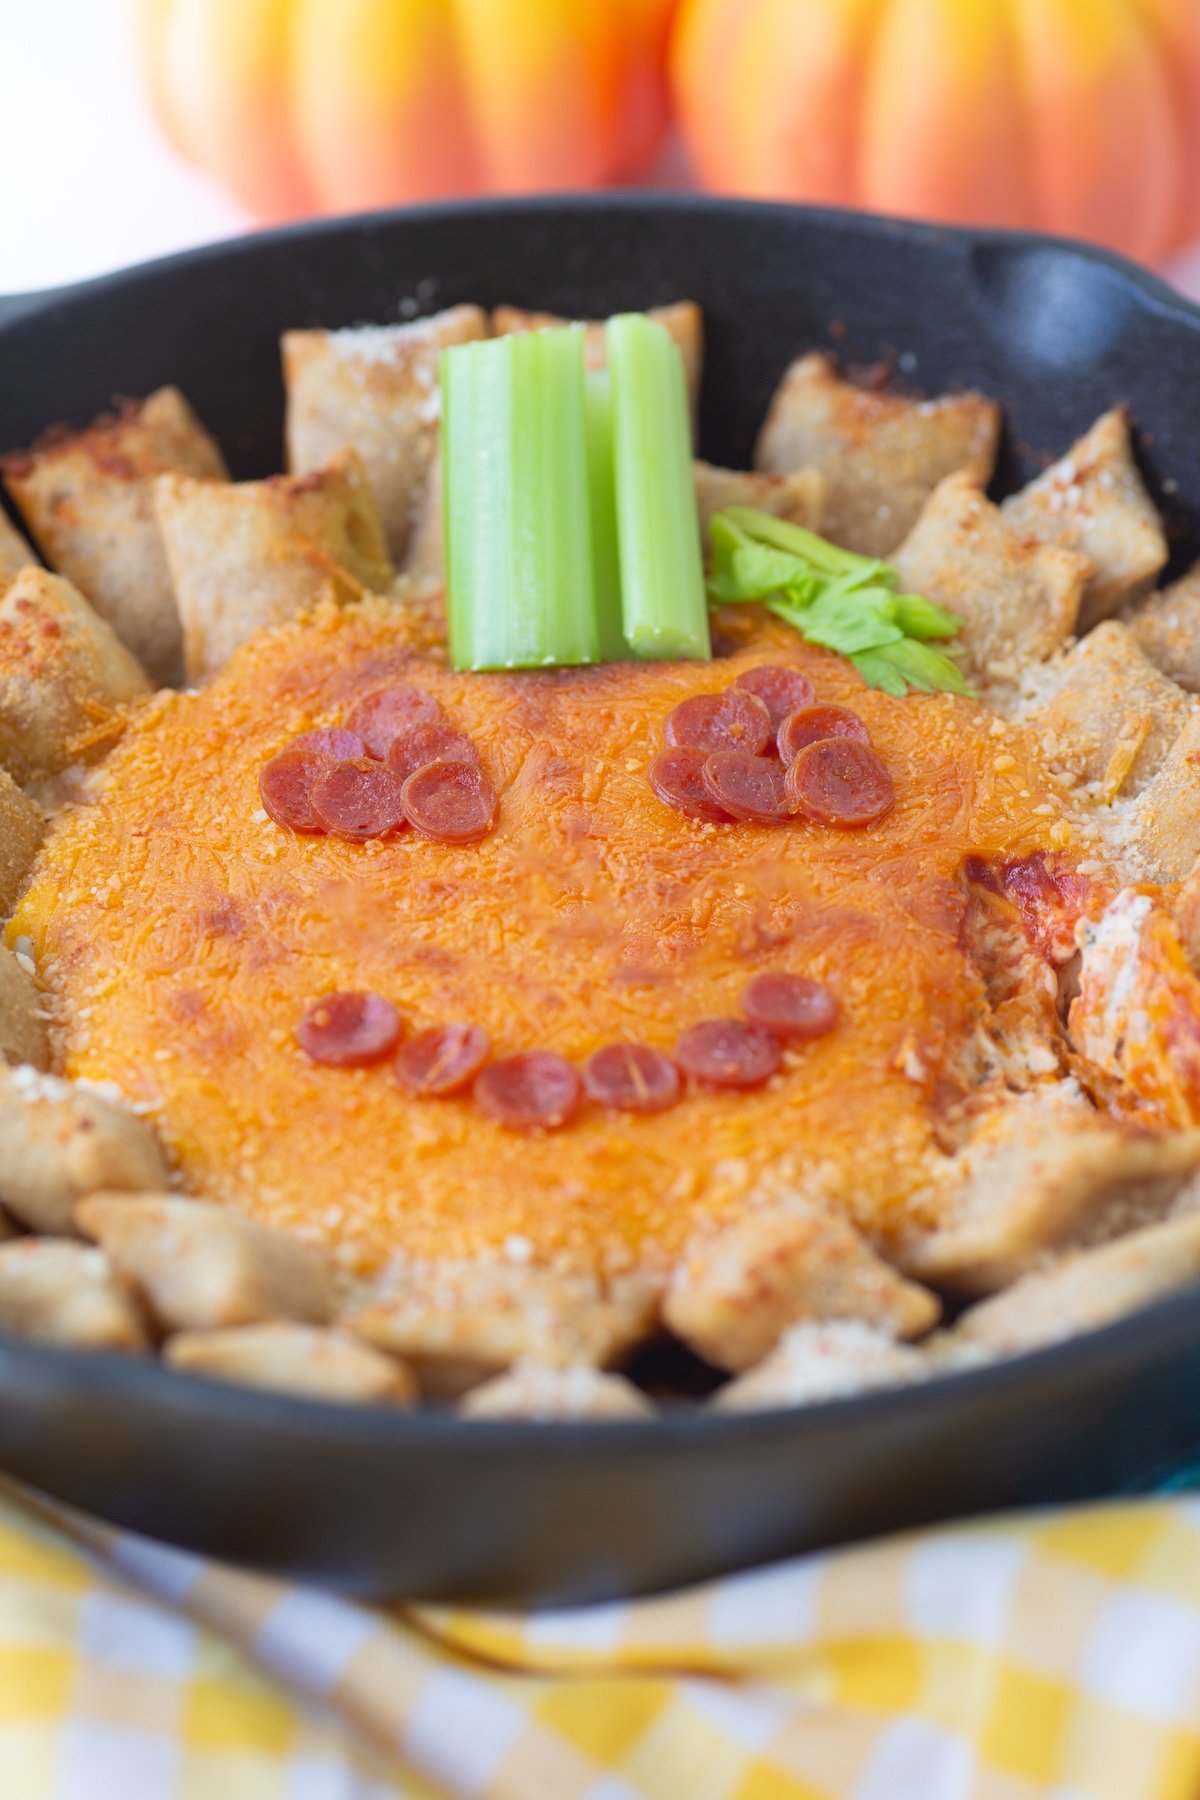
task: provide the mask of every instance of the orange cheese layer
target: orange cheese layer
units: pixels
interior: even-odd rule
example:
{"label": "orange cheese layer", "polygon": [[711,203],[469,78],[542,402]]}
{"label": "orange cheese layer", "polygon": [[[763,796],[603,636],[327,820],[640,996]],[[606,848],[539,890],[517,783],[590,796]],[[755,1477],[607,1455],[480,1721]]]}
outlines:
{"label": "orange cheese layer", "polygon": [[[203,694],[162,696],[141,713],[96,780],[93,801],[68,813],[54,830],[9,935],[27,934],[61,1007],[65,1072],[115,1084],[154,1117],[194,1190],[328,1243],[369,1271],[395,1251],[454,1256],[527,1238],[534,1254],[614,1266],[675,1255],[698,1217],[730,1215],[753,1190],[793,1185],[820,1165],[862,1223],[886,1238],[904,1222],[931,1143],[937,1087],[983,1007],[979,980],[960,949],[962,861],[1072,848],[1071,826],[1026,737],[951,695],[894,699],[866,689],[848,665],[766,620],[734,654],[710,664],[634,665],[523,675],[457,675],[411,651],[396,615],[354,613],[323,616],[256,639]],[[522,1137],[491,1123],[469,1100],[411,1101],[385,1066],[351,1073],[312,1066],[294,1042],[295,1024],[313,999],[335,988],[366,988],[391,998],[414,1030],[454,1018],[483,1024],[500,1054],[546,1046],[578,1061],[611,1039],[631,1038],[669,1050],[687,1025],[736,1013],[746,981],[764,969],[816,974],[839,993],[844,1019],[832,1037],[789,1055],[783,1073],[759,1093],[692,1092],[671,1112],[640,1120],[587,1111],[558,1134]],[[763,661],[788,661],[810,673],[819,697],[859,709],[898,787],[895,812],[867,831],[695,825],[662,805],[645,778],[671,708]],[[475,739],[501,798],[498,828],[480,845],[455,849],[408,834],[364,845],[294,835],[265,819],[256,785],[262,764],[301,730],[340,720],[356,696],[392,677],[421,683]]]}

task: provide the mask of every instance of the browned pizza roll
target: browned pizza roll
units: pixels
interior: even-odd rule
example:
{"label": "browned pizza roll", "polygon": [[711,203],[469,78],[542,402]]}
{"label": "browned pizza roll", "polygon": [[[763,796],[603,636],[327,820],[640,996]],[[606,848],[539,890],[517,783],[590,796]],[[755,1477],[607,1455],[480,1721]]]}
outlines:
{"label": "browned pizza roll", "polygon": [[1169,557],[1161,519],[1141,480],[1132,452],[1127,412],[1119,407],[1102,416],[1065,456],[1019,493],[1004,501],[1003,510],[1016,531],[1031,538],[1085,554],[1093,566],[1080,611],[1080,630],[1085,630],[1148,591]]}
{"label": "browned pizza roll", "polygon": [[892,558],[905,588],[947,608],[964,621],[956,644],[965,652],[963,666],[972,679],[989,683],[1014,683],[1029,665],[1042,662],[1064,646],[1073,632],[1090,563],[1077,553],[1022,539],[969,476],[961,473],[947,477],[933,492],[911,532]]}
{"label": "browned pizza roll", "polygon": [[1140,792],[1152,780],[1190,716],[1193,704],[1185,693],[1144,656],[1126,625],[1107,619],[1046,670],[1041,686],[1044,698],[1024,716],[1039,732],[1051,765],[1069,772],[1079,782],[1096,788],[1103,802]]}
{"label": "browned pizza roll", "polygon": [[908,535],[933,489],[947,476],[961,471],[983,488],[992,476],[1000,425],[1000,410],[994,402],[971,392],[918,402],[894,393],[866,390],[840,378],[828,356],[815,352],[792,363],[775,393],[756,449],[756,468],[775,473],[817,468],[828,479],[824,533],[831,541],[864,555],[886,557]]}
{"label": "browned pizza roll", "polygon": [[[649,315],[665,327],[680,349],[693,412],[697,410],[703,367],[704,344],[702,310],[693,301],[682,301],[647,310]],[[502,305],[493,309],[491,316],[492,330],[496,336],[564,325],[569,322],[564,316]],[[603,367],[606,362],[605,321],[591,320],[586,323],[585,354],[589,367]]]}
{"label": "browned pizza roll", "polygon": [[750,1411],[812,1404],[931,1378],[937,1367],[925,1351],[900,1342],[856,1318],[804,1322],[789,1329],[765,1358],[718,1390],[711,1403],[721,1411]]}
{"label": "browned pizza roll", "polygon": [[160,476],[156,485],[157,507],[183,625],[185,667],[189,681],[200,682],[217,672],[239,646],[260,630],[293,619],[325,596],[344,603],[367,590],[386,593],[394,576],[377,510],[359,456],[346,450],[308,473],[237,484],[219,484],[177,475]]}
{"label": "browned pizza roll", "polygon": [[1154,778],[1125,810],[1121,819],[1123,844],[1130,854],[1131,873],[1138,878],[1166,882],[1182,880],[1191,873],[1200,854],[1200,715],[1192,714],[1175,740]]}
{"label": "browned pizza roll", "polygon": [[418,509],[423,505],[438,439],[440,415],[438,365],[442,349],[488,336],[488,317],[479,307],[463,305],[409,324],[368,326],[342,330],[297,330],[284,333],[281,344],[287,399],[286,436],[289,469],[301,473],[321,466],[338,453],[352,448],[360,455],[394,562],[403,566]]}
{"label": "browned pizza roll", "polygon": [[55,1234],[72,1233],[75,1202],[98,1187],[130,1191],[160,1189],[167,1177],[165,1157],[156,1137],[145,1122],[115,1102],[87,1088],[25,1067],[7,1068],[0,1064],[0,1204],[31,1230]]}
{"label": "browned pizza roll", "polygon": [[1165,674],[1188,692],[1200,694],[1200,564],[1196,564],[1180,581],[1135,603],[1123,613],[1124,620],[1143,653]]}
{"label": "browned pizza roll", "polygon": [[652,1417],[654,1409],[648,1398],[624,1377],[583,1365],[556,1367],[525,1361],[471,1390],[458,1409],[463,1417],[474,1419],[530,1419],[548,1421],[623,1419]]}
{"label": "browned pizza roll", "polygon": [[190,477],[223,480],[228,476],[221,452],[177,389],[168,386],[77,433],[59,429],[47,434],[27,452],[11,454],[4,462],[5,482],[51,566],[75,585],[158,682],[177,682],[182,674],[182,631],[154,507],[153,480],[171,470]]}
{"label": "browned pizza roll", "polygon": [[35,857],[45,831],[45,820],[41,811],[25,794],[4,767],[0,766],[0,919],[10,914]]}
{"label": "browned pizza roll", "polygon": [[123,1192],[93,1192],[75,1207],[74,1220],[85,1235],[98,1241],[119,1273],[142,1293],[158,1321],[168,1331],[204,1331],[281,1319],[323,1324],[333,1316],[335,1295],[323,1260],[299,1239],[266,1228],[226,1208],[159,1192],[133,1196]]}
{"label": "browned pizza roll", "polygon": [[137,1303],[115,1274],[101,1251],[81,1243],[50,1239],[20,1238],[0,1245],[0,1330],[25,1339],[64,1348],[137,1352],[149,1349],[149,1339]]}
{"label": "browned pizza roll", "polygon": [[430,1264],[396,1262],[390,1270],[386,1292],[343,1321],[355,1332],[412,1364],[424,1391],[440,1396],[462,1391],[487,1375],[526,1359],[549,1365],[611,1365],[649,1332],[657,1315],[657,1291],[647,1280],[629,1278],[606,1283],[595,1277],[496,1261],[446,1262]]}
{"label": "browned pizza roll", "polygon": [[43,1000],[36,982],[15,954],[0,941],[0,1062],[30,1065],[40,1070],[49,1067],[49,1041]]}
{"label": "browned pizza roll", "polygon": [[1200,1278],[1200,1213],[1190,1212],[1146,1226],[1096,1248],[1067,1256],[964,1312],[956,1328],[956,1337],[998,1355],[1014,1354],[1109,1324]]}
{"label": "browned pizza roll", "polygon": [[18,781],[58,772],[72,762],[89,760],[111,745],[123,727],[121,708],[151,692],[144,671],[114,633],[69,582],[31,565],[0,591],[0,761]]}
{"label": "browned pizza roll", "polygon": [[789,1326],[803,1319],[861,1318],[894,1337],[915,1338],[934,1328],[941,1311],[936,1297],[884,1264],[849,1220],[818,1206],[756,1210],[717,1231],[699,1235],[678,1264],[664,1303],[663,1316],[668,1327],[709,1361],[734,1372],[749,1368],[766,1354]]}
{"label": "browned pizza roll", "polygon": [[990,1294],[1033,1271],[1048,1254],[1082,1242],[1099,1241],[1124,1228],[1131,1193],[1143,1207],[1168,1204],[1185,1180],[1200,1167],[1200,1131],[1157,1135],[1104,1117],[1062,1091],[1040,1089],[1012,1100],[985,1117],[969,1143],[935,1172],[932,1191],[937,1194],[941,1221],[933,1232],[915,1235],[902,1249],[903,1265],[918,1278],[966,1295]]}
{"label": "browned pizza roll", "polygon": [[823,528],[826,482],[822,474],[816,470],[802,469],[788,475],[728,470],[697,460],[694,468],[696,493],[703,540],[707,552],[709,523],[716,512],[735,506],[751,507],[817,532]]}
{"label": "browned pizza roll", "polygon": [[164,1348],[164,1361],[176,1369],[224,1381],[343,1404],[410,1406],[418,1398],[417,1382],[404,1364],[343,1333],[284,1320],[215,1330],[184,1332],[169,1339]]}
{"label": "browned pizza roll", "polygon": [[0,584],[28,565],[37,562],[37,557],[31,547],[10,522],[5,514],[0,509]]}

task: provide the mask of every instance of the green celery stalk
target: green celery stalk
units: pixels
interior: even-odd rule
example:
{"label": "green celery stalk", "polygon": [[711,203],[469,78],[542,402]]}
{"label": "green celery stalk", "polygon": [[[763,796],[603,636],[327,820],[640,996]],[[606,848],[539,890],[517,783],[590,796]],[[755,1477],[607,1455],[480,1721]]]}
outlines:
{"label": "green celery stalk", "polygon": [[690,416],[681,354],[665,328],[641,314],[623,314],[608,320],[606,336],[611,385],[624,638],[635,655],[644,659],[708,659],[712,655],[693,470]]}
{"label": "green celery stalk", "polygon": [[451,660],[455,668],[470,670],[528,668],[596,662],[600,653],[593,574],[584,365],[584,331],[579,326],[479,341],[447,350],[441,360],[447,603]]}
{"label": "green celery stalk", "polygon": [[585,371],[586,418],[594,593],[600,660],[609,663],[628,659],[630,652],[624,635],[614,450],[611,375],[606,366]]}
{"label": "green celery stalk", "polygon": [[843,549],[803,527],[753,508],[734,506],[725,509],[719,517],[730,522],[754,540],[800,557],[830,576],[856,575],[873,583],[894,587],[898,585],[897,577],[888,564]]}

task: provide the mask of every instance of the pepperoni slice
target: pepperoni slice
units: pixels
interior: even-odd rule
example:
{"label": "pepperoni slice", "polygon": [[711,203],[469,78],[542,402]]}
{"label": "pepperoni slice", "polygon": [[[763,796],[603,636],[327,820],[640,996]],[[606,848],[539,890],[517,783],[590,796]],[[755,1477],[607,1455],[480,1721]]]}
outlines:
{"label": "pepperoni slice", "polygon": [[786,973],[765,972],[752,980],[742,995],[742,1008],[751,1023],[761,1026],[783,1041],[801,1042],[815,1040],[828,1034],[835,1028],[839,1015],[838,1002],[830,989],[819,981]]}
{"label": "pepperoni slice", "polygon": [[783,770],[778,763],[743,751],[720,751],[709,756],[704,765],[702,778],[705,791],[714,803],[735,819],[768,824],[784,822],[791,814],[791,804],[787,794]]}
{"label": "pepperoni slice", "polygon": [[497,801],[494,788],[476,764],[460,761],[440,760],[428,763],[414,771],[403,783],[403,804],[406,817],[417,830],[430,839],[453,844],[472,842],[485,835],[494,823]]}
{"label": "pepperoni slice", "polygon": [[397,1009],[384,998],[368,992],[342,991],[327,995],[310,1007],[297,1026],[296,1037],[302,1049],[315,1063],[332,1067],[362,1067],[382,1060],[394,1049],[402,1034],[403,1026]]}
{"label": "pepperoni slice", "polygon": [[653,759],[648,770],[649,783],[657,797],[665,804],[696,820],[714,823],[729,823],[729,814],[709,796],[704,780],[704,771],[707,758],[703,751],[689,748],[677,748],[660,752]]}
{"label": "pepperoni slice", "polygon": [[780,757],[788,765],[806,745],[830,738],[847,738],[866,744],[870,744],[870,732],[864,721],[851,710],[830,704],[804,706],[790,713],[779,726],[777,741]]}
{"label": "pepperoni slice", "polygon": [[422,1031],[402,1045],[396,1056],[394,1067],[397,1079],[410,1093],[424,1097],[445,1096],[461,1090],[480,1072],[490,1052],[490,1040],[483,1028],[463,1023],[451,1023]]}
{"label": "pepperoni slice", "polygon": [[362,758],[366,753],[366,747],[362,739],[355,733],[339,727],[327,727],[309,731],[294,738],[288,748],[293,751],[303,749],[327,756],[337,761]]}
{"label": "pepperoni slice", "polygon": [[474,1097],[484,1111],[499,1123],[515,1130],[560,1127],[576,1113],[581,1097],[581,1084],[577,1072],[566,1060],[554,1053],[534,1051],[514,1055],[493,1063],[479,1074],[474,1085]]}
{"label": "pepperoni slice", "polygon": [[423,725],[393,741],[387,755],[388,766],[403,780],[420,768],[433,761],[452,761],[478,765],[479,757],[475,745],[466,734],[445,723],[434,722]]}
{"label": "pepperoni slice", "polygon": [[787,771],[787,788],[797,814],[819,823],[842,828],[862,828],[878,820],[894,806],[896,797],[893,779],[872,747],[850,738],[832,738],[813,743],[801,749]]}
{"label": "pepperoni slice", "polygon": [[330,834],[352,841],[359,841],[382,836],[404,822],[403,784],[387,767],[369,758],[360,758],[332,764],[328,763],[313,789],[313,804],[316,815]]}
{"label": "pepperoni slice", "polygon": [[326,828],[315,808],[313,790],[331,766],[329,758],[316,752],[292,747],[280,753],[266,763],[260,772],[259,783],[260,793],[265,810],[276,823],[297,832],[320,833]]}
{"label": "pepperoni slice", "polygon": [[779,1070],[782,1054],[777,1038],[762,1026],[735,1019],[717,1019],[696,1024],[682,1035],[676,1049],[676,1061],[685,1072],[703,1085],[731,1089],[749,1089],[762,1085]]}
{"label": "pepperoni slice", "polygon": [[680,1090],[680,1077],[675,1064],[666,1056],[653,1048],[636,1043],[618,1042],[604,1047],[589,1058],[583,1069],[583,1085],[588,1096],[599,1104],[617,1110],[641,1113],[653,1113],[665,1110],[677,1101]]}
{"label": "pepperoni slice", "polygon": [[438,701],[424,690],[404,684],[395,684],[378,689],[358,701],[352,709],[346,722],[348,728],[362,739],[369,754],[381,760],[385,759],[393,742],[423,724],[441,719],[442,709]]}
{"label": "pepperoni slice", "polygon": [[723,693],[695,695],[681,702],[666,719],[664,731],[668,745],[697,749],[709,754],[720,750],[741,749],[755,755],[765,750],[772,737],[770,713],[765,703],[753,693],[733,687]]}
{"label": "pepperoni slice", "polygon": [[815,698],[815,690],[810,680],[799,670],[782,665],[762,665],[739,674],[733,685],[736,689],[752,693],[766,705],[770,719],[772,733],[776,732],[789,713],[810,705]]}

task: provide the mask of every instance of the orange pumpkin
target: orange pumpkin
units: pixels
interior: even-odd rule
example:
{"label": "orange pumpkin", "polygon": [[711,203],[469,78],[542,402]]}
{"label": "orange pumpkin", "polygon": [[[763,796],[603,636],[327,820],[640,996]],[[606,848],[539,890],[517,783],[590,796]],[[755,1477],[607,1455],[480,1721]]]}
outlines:
{"label": "orange pumpkin", "polygon": [[1153,261],[1200,233],[1200,0],[683,0],[673,44],[673,80],[684,133],[701,182],[723,191],[851,206],[960,223],[1043,229],[1090,239]]}
{"label": "orange pumpkin", "polygon": [[448,195],[597,185],[637,175],[655,154],[666,123],[666,45],[677,0],[139,0],[141,54],[147,82],[161,124],[179,151],[219,178],[248,209],[267,220],[382,206]]}

